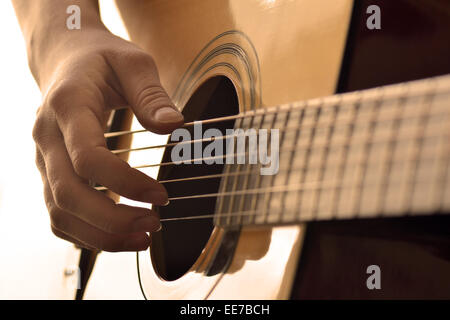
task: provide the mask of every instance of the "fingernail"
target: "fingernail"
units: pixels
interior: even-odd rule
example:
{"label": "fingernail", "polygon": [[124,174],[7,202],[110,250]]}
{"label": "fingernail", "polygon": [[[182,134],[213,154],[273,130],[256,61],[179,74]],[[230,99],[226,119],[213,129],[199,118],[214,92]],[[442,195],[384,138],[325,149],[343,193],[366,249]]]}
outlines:
{"label": "fingernail", "polygon": [[133,229],[135,231],[155,232],[160,230],[161,226],[161,224],[158,218],[154,216],[147,216],[149,217],[141,218],[134,222]]}
{"label": "fingernail", "polygon": [[171,107],[163,107],[161,108],[156,110],[154,117],[156,121],[164,123],[176,123],[184,121],[184,118],[182,114],[173,108]]}

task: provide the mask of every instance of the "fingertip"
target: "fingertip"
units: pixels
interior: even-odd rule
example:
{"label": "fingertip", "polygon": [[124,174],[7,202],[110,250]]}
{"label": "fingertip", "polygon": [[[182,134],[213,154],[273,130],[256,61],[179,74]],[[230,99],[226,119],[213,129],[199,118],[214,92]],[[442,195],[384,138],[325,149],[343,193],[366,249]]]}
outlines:
{"label": "fingertip", "polygon": [[152,215],[148,215],[148,216],[138,219],[134,222],[133,227],[133,231],[138,232],[155,232],[160,229],[161,225],[160,221],[158,217]]}
{"label": "fingertip", "polygon": [[145,233],[135,233],[137,234],[130,235],[130,237],[124,241],[124,246],[125,250],[130,251],[143,251],[147,249],[150,245],[151,244],[151,240],[150,236]]}
{"label": "fingertip", "polygon": [[159,190],[151,189],[143,192],[141,196],[142,201],[145,202],[151,203],[157,205],[164,205],[169,202],[168,201],[168,195],[166,191],[163,187],[159,188],[157,189]]}
{"label": "fingertip", "polygon": [[180,124],[184,122],[184,116],[175,108],[167,106],[165,106],[160,108],[155,111],[154,116],[155,121],[159,122],[163,124]]}
{"label": "fingertip", "polygon": [[168,134],[170,133],[184,124],[184,116],[176,107],[171,105],[168,103],[154,109],[150,114],[150,119],[141,121],[145,128],[150,131],[159,134]]}

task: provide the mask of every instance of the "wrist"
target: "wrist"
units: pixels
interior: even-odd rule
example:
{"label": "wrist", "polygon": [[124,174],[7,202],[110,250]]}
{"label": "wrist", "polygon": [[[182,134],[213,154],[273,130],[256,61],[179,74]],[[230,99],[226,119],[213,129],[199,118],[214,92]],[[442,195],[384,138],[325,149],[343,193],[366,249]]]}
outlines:
{"label": "wrist", "polygon": [[39,30],[34,31],[30,34],[30,38],[27,42],[28,60],[30,69],[41,90],[44,90],[53,74],[58,68],[58,66],[70,56],[77,53],[78,51],[85,50],[90,47],[94,47],[96,43],[93,39],[101,37],[108,37],[110,33],[102,23],[94,25],[84,26],[79,30],[69,30],[66,28],[57,28],[60,30],[42,30],[42,26],[38,27]]}
{"label": "wrist", "polygon": [[26,43],[29,65],[34,77],[41,88],[41,83],[47,73],[52,71],[57,66],[67,53],[65,51],[71,47],[73,43],[81,44],[83,39],[89,34],[100,31],[107,31],[100,18],[98,6],[96,0],[78,0],[74,2],[80,7],[80,29],[69,29],[67,25],[67,19],[71,16],[67,12],[67,6],[75,1],[63,0],[54,1],[52,0],[42,0],[25,4],[19,0],[15,0],[16,9]]}

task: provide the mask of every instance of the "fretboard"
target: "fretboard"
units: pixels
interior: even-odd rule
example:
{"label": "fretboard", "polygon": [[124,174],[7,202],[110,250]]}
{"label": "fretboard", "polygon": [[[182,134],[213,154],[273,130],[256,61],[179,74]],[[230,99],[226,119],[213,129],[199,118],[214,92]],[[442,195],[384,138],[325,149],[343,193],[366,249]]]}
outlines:
{"label": "fretboard", "polygon": [[216,207],[215,224],[221,226],[297,223],[314,220],[348,219],[414,215],[426,215],[450,212],[450,75],[446,76],[382,87],[249,112],[235,122],[235,128],[250,129],[279,129],[279,172],[274,175],[260,175],[261,164],[226,164]]}

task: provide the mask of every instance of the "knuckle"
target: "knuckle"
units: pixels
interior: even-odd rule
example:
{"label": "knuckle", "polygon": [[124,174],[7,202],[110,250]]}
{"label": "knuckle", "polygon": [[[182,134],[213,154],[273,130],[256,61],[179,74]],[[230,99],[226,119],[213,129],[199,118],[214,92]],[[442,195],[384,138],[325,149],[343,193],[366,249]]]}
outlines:
{"label": "knuckle", "polygon": [[41,142],[42,138],[44,137],[45,131],[45,121],[41,115],[38,115],[35,122],[32,130],[32,134],[33,140],[37,143]]}
{"label": "knuckle", "polygon": [[73,204],[72,193],[70,189],[68,187],[61,183],[56,183],[52,186],[52,190],[54,199],[56,206],[64,210],[73,210]]}
{"label": "knuckle", "polygon": [[69,80],[62,81],[55,85],[49,90],[44,99],[45,107],[49,108],[55,115],[57,119],[66,119],[70,116],[70,112],[71,108],[75,106],[74,101],[78,101],[81,99],[88,99],[85,97],[90,96],[88,88],[87,90],[86,82],[80,79],[79,81]]}
{"label": "knuckle", "polygon": [[155,69],[156,71],[156,65],[154,60],[152,56],[141,50],[132,50],[128,52],[127,57],[132,63],[142,67]]}
{"label": "knuckle", "polygon": [[80,177],[85,178],[87,179],[91,177],[91,159],[90,152],[87,150],[80,149],[82,150],[73,151],[72,156],[72,163],[75,171]]}
{"label": "knuckle", "polygon": [[36,151],[35,162],[36,165],[39,170],[41,170],[41,172],[45,170],[45,162],[42,155],[39,151]]}
{"label": "knuckle", "polygon": [[63,239],[62,237],[62,233],[58,230],[56,226],[54,226],[53,222],[51,225],[51,230],[54,235],[59,238]]}
{"label": "knuckle", "polygon": [[46,96],[45,101],[47,105],[53,109],[58,109],[62,106],[66,106],[68,101],[78,89],[78,85],[77,85],[72,81],[62,81],[57,84],[50,90]]}
{"label": "knuckle", "polygon": [[52,228],[53,229],[60,231],[62,231],[66,230],[67,225],[65,217],[63,216],[59,210],[55,209],[50,209],[49,212]]}

